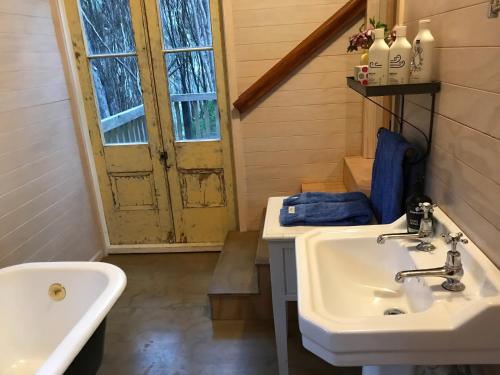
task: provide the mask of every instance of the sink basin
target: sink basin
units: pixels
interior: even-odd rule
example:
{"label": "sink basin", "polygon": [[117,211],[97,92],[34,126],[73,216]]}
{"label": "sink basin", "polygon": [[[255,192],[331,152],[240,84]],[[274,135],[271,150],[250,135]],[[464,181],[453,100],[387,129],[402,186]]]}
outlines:
{"label": "sink basin", "polygon": [[[399,284],[394,281],[394,270],[414,269],[416,266],[408,250],[394,242],[390,243],[383,249],[375,246],[373,237],[341,238],[331,241],[320,235],[314,257],[309,258],[314,261],[317,268],[316,278],[319,285],[329,285],[329,287],[319,289],[321,301],[324,305],[325,312],[343,320],[366,317],[378,317],[382,316],[391,309],[409,313],[424,311],[431,307],[433,300],[432,292],[429,286],[420,282],[411,282],[404,284]],[[373,252],[378,252],[377,257],[373,259]]]}
{"label": "sink basin", "polygon": [[[496,329],[500,324],[500,271],[472,242],[459,245],[465,273],[462,282],[467,286],[463,292],[451,292],[441,288],[442,278],[410,278],[403,284],[395,283],[394,276],[398,271],[443,266],[449,247],[440,236],[433,240],[436,250],[422,253],[414,248],[417,242],[405,240],[389,240],[383,245],[378,245],[376,239],[379,234],[405,231],[407,220],[403,217],[393,224],[354,227],[322,228],[311,231],[296,238],[299,321],[304,347],[333,365],[455,364],[488,363],[500,363],[500,337]],[[440,209],[436,209],[434,215],[438,223],[436,233],[461,231]]]}

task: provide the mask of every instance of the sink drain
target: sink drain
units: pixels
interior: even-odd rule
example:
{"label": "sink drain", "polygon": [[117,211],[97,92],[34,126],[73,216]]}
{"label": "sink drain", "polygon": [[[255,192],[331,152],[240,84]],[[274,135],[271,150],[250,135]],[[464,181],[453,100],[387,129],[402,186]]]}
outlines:
{"label": "sink drain", "polygon": [[402,310],[397,308],[390,308],[384,311],[384,315],[396,315],[405,314],[405,311]]}

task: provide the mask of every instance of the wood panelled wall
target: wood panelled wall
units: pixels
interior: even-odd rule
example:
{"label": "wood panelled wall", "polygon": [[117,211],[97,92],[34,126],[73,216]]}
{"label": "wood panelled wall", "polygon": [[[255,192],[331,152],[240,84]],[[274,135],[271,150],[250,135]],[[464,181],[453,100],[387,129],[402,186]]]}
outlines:
{"label": "wood panelled wall", "polygon": [[[403,21],[409,28],[409,38],[413,38],[417,31],[419,18],[428,18],[432,20],[431,29],[436,39],[436,78],[442,81],[442,91],[437,98],[437,113],[435,119],[435,136],[428,168],[427,192],[499,267],[500,265],[500,67],[500,18],[488,19],[486,15],[488,1],[470,0],[422,0],[405,2]],[[410,121],[422,124],[427,123],[429,102],[424,96],[413,96],[408,104],[406,114]]]}
{"label": "wood panelled wall", "polygon": [[[342,181],[343,157],[347,155],[360,155],[362,142],[362,104],[360,96],[346,89],[345,77],[359,61],[359,54],[346,54],[347,38],[359,28],[361,21],[341,37],[315,56],[247,115],[240,118],[241,144],[246,178],[244,184],[243,202],[246,206],[246,219],[249,229],[257,229],[268,197],[297,193],[302,182]],[[281,58],[342,6],[346,0],[232,0],[233,30],[225,30],[232,33],[234,52],[232,56],[237,83],[237,94],[241,93]]]}
{"label": "wood panelled wall", "polygon": [[94,217],[94,211],[80,157],[79,143],[72,117],[61,57],[57,43],[48,0],[1,0],[0,5],[0,267],[28,261],[72,260],[89,260],[102,250],[101,236]]}

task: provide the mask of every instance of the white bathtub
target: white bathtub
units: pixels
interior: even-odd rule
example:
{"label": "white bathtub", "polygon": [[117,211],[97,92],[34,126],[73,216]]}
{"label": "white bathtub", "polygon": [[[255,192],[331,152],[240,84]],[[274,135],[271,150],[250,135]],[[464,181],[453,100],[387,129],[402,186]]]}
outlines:
{"label": "white bathtub", "polygon": [[[0,269],[0,374],[5,375],[35,374],[40,375],[58,375],[64,372],[103,320],[126,286],[126,277],[123,271],[117,267],[106,263],[90,262],[51,262],[49,263],[28,263]],[[65,298],[59,301],[53,300],[48,294],[49,286],[54,283],[61,283],[67,292]]]}

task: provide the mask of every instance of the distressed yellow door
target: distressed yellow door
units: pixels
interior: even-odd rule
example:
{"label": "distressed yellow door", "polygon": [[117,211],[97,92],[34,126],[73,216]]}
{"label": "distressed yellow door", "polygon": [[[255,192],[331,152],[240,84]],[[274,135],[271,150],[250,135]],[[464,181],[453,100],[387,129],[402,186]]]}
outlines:
{"label": "distressed yellow door", "polygon": [[[149,60],[141,14],[141,2],[136,0],[112,0],[118,7],[110,6],[111,2],[65,0],[65,4],[84,98],[89,129],[108,231],[111,244],[133,244],[174,242],[175,238],[168,192],[163,164],[160,158],[163,150],[155,107],[152,78],[147,67]],[[120,24],[122,29],[110,29],[113,24]]]}
{"label": "distressed yellow door", "polygon": [[[205,243],[222,242],[228,230],[235,228],[235,214],[228,116],[217,3],[205,0],[140,0],[65,0],[66,7],[80,79],[108,231],[111,244],[186,243]],[[180,40],[188,41],[179,48]]]}
{"label": "distressed yellow door", "polygon": [[149,0],[145,2],[157,99],[162,129],[163,142],[168,155],[167,166],[176,237],[177,242],[222,242],[228,230],[234,229],[236,225],[227,96],[225,81],[219,2],[215,0]]}

